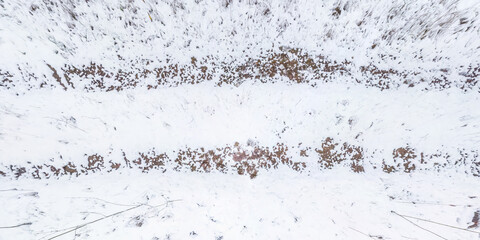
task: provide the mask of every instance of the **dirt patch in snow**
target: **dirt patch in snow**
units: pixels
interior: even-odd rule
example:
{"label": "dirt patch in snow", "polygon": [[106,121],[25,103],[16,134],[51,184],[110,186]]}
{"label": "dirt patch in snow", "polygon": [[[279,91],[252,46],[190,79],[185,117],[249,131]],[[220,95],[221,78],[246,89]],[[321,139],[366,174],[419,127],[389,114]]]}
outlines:
{"label": "dirt patch in snow", "polygon": [[[209,81],[219,86],[224,85],[233,85],[238,86],[246,81],[265,82],[287,81],[291,83],[304,83],[314,86],[320,83],[343,81],[383,89],[395,89],[402,86],[413,87],[420,85],[426,89],[436,89],[459,88],[465,91],[474,90],[478,91],[478,80],[480,72],[480,66],[462,66],[458,69],[427,69],[415,71],[411,71],[389,68],[383,68],[371,63],[367,65],[357,65],[347,60],[339,61],[333,60],[327,56],[312,54],[298,48],[281,47],[277,49],[263,50],[260,55],[233,61],[224,61],[213,55],[200,59],[191,56],[190,64],[179,64],[170,59],[162,61],[143,59],[127,63],[132,66],[131,70],[107,68],[101,63],[92,62],[86,66],[66,65],[56,68],[47,64],[52,73],[51,77],[46,76],[44,81],[33,73],[28,73],[28,70],[22,69],[22,76],[13,76],[0,70],[1,88],[9,89],[17,85],[12,79],[19,82],[26,82],[29,89],[59,87],[63,89],[81,89],[89,91],[118,91],[140,87],[149,89],[161,87],[171,87],[186,84],[196,84]],[[125,59],[118,55],[118,67],[125,63]],[[386,55],[381,57],[395,59],[395,56]]]}
{"label": "dirt patch in snow", "polygon": [[364,172],[364,167],[362,166],[363,154],[363,148],[345,143],[341,144],[337,143],[331,138],[326,138],[322,144],[321,148],[316,148],[315,151],[319,156],[319,160],[318,162],[322,168],[329,169],[343,162],[348,162],[348,164],[354,172]]}
{"label": "dirt patch in snow", "polygon": [[472,226],[471,224],[468,228],[477,228],[479,227],[480,215],[480,210],[479,210],[475,212],[471,222],[472,222]]}
{"label": "dirt patch in snow", "polygon": [[12,76],[9,72],[2,71],[0,68],[0,88],[4,88],[9,89],[11,87],[15,86],[12,79],[13,78],[13,74]]}
{"label": "dirt patch in snow", "polygon": [[[416,169],[416,165],[411,161],[414,160],[418,157],[417,156],[415,152],[411,147],[407,146],[408,147],[403,147],[395,149],[394,149],[392,154],[393,156],[393,164],[389,165],[384,162],[383,163],[383,170],[388,173],[390,173],[399,169],[404,169],[404,171],[408,173],[413,171]],[[424,163],[423,154],[420,163]]]}
{"label": "dirt patch in snow", "polygon": [[[331,169],[338,166],[350,168],[352,172],[360,173],[365,171],[367,165],[372,169],[380,169],[387,173],[403,172],[411,173],[417,170],[434,170],[439,171],[448,165],[462,166],[469,166],[471,175],[480,176],[480,168],[475,159],[478,159],[478,152],[463,149],[459,150],[461,158],[457,159],[447,154],[438,153],[428,154],[418,151],[410,146],[400,147],[393,150],[390,159],[385,159],[380,162],[375,158],[369,157],[371,152],[361,147],[344,142],[338,142],[331,138],[325,138],[319,147],[304,146],[300,143],[296,146],[288,146],[282,143],[278,143],[273,146],[260,146],[252,142],[245,144],[236,143],[215,149],[195,148],[186,148],[171,152],[160,152],[156,149],[146,152],[139,152],[134,158],[123,152],[123,159],[115,158],[106,154],[102,155],[98,153],[85,156],[85,163],[76,163],[69,162],[65,165],[60,167],[51,164],[20,166],[11,165],[2,167],[1,175],[12,178],[31,177],[38,179],[56,177],[65,175],[80,176],[102,171],[110,172],[122,169],[138,169],[145,173],[154,170],[164,172],[168,170],[183,172],[217,172],[244,175],[254,178],[263,170],[269,170],[286,167],[298,172],[307,172],[313,169]],[[444,164],[439,164],[434,160],[440,158],[444,160]],[[467,162],[473,158],[473,164]]]}

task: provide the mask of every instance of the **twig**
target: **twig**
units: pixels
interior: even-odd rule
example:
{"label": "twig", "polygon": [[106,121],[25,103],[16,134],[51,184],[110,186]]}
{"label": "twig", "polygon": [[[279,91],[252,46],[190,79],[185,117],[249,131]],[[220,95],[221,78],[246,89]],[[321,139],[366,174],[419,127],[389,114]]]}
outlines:
{"label": "twig", "polygon": [[8,226],[0,227],[0,229],[5,229],[14,228],[27,225],[31,225],[32,223],[30,222],[26,222],[28,223],[24,223],[12,226]]}
{"label": "twig", "polygon": [[92,199],[100,201],[114,205],[123,206],[136,206],[138,205],[128,204],[121,204],[112,202],[98,198],[94,197],[69,197],[67,198],[78,199]]}
{"label": "twig", "polygon": [[162,204],[156,205],[152,205],[144,204],[144,205],[152,208],[156,208],[162,206],[168,206],[168,204],[173,202],[182,201],[182,199],[176,199],[174,200],[169,200]]}
{"label": "twig", "polygon": [[0,192],[13,191],[32,191],[34,190],[29,190],[21,189],[14,188],[10,189],[1,189]]}
{"label": "twig", "polygon": [[0,190],[0,192],[7,191],[18,191],[18,189],[14,188],[10,189],[4,189]]}
{"label": "twig", "polygon": [[[70,227],[67,228],[59,229],[51,231],[46,232],[49,233],[50,233],[45,236],[40,238],[39,240],[45,239],[50,235],[51,235],[55,233],[61,232],[69,230],[75,230],[79,225]],[[149,208],[153,208],[164,205],[167,206],[171,202],[179,201],[182,199],[178,199],[174,200],[171,200],[173,201],[168,200],[163,204],[157,205],[151,206],[153,205],[144,204],[142,205],[149,207]],[[127,206],[138,206],[136,205],[124,205]],[[109,217],[107,215],[101,214],[102,215],[105,217]],[[96,198],[93,199],[97,199],[100,200],[104,201],[104,200]],[[80,213],[84,213],[86,212],[82,212]],[[114,204],[116,203],[111,203]],[[118,203],[117,205],[119,205]]]}
{"label": "twig", "polygon": [[69,122],[68,123],[68,119],[59,119],[52,117],[43,117],[46,118],[55,120],[59,122],[65,123],[65,124],[77,129],[85,133],[86,133],[88,132],[80,128],[74,124],[73,124]]}
{"label": "twig", "polygon": [[413,222],[404,216],[392,210],[391,212],[399,216],[412,224],[421,229],[428,232],[433,234],[438,237],[445,240],[449,240],[436,233],[430,230],[424,228]]}
{"label": "twig", "polygon": [[71,232],[76,231],[76,230],[86,226],[105,219],[113,216],[118,215],[125,212],[138,208],[142,206],[143,206],[143,204],[132,207],[125,210],[111,214],[106,216],[87,223],[75,226],[73,229],[66,231],[62,233],[49,238],[47,239],[50,240],[51,240],[59,237]]}
{"label": "twig", "polygon": [[66,231],[62,233],[49,238],[47,239],[50,240],[57,238],[66,234],[77,230],[86,226],[97,222],[120,214],[125,212],[130,211],[143,206],[158,207],[166,205],[168,205],[168,203],[176,201],[181,201],[179,200],[172,200],[161,204],[152,206],[144,204],[142,204],[123,210],[106,216],[83,224],[72,227],[73,229]]}
{"label": "twig", "polygon": [[429,220],[416,217],[405,215],[401,215],[405,217],[414,219],[427,222],[433,223],[439,225],[456,229],[470,232],[480,234],[480,232],[471,230],[464,228],[454,226],[437,222]]}
{"label": "twig", "polygon": [[72,229],[76,228],[76,226],[72,227],[66,228],[54,230],[52,231],[46,231],[43,233],[48,233],[47,235],[40,238],[38,240],[46,239],[47,237],[56,233],[61,232]]}
{"label": "twig", "polygon": [[96,212],[92,212],[84,211],[79,213],[86,214],[95,214],[103,216],[107,216],[106,215],[101,213]]}
{"label": "twig", "polygon": [[402,203],[418,205],[435,205],[442,206],[459,207],[472,207],[474,206],[470,204],[462,205],[456,204],[440,203],[428,202],[424,202],[406,201],[396,201],[394,202]]}
{"label": "twig", "polygon": [[348,227],[351,229],[357,232],[370,238],[375,239],[374,237],[368,234],[362,232],[358,230],[351,227]]}

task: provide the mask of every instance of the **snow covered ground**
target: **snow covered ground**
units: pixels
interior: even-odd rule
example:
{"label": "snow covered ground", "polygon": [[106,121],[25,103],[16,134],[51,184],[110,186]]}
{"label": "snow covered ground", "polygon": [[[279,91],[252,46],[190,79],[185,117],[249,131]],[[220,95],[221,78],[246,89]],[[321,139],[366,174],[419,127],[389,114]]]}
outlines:
{"label": "snow covered ground", "polygon": [[[480,204],[480,182],[478,178],[463,176],[447,177],[433,173],[403,174],[352,174],[342,168],[308,175],[282,171],[263,174],[254,179],[243,176],[214,173],[207,174],[191,173],[165,173],[135,174],[130,171],[80,177],[67,180],[38,180],[26,179],[8,182],[0,182],[0,203],[3,207],[0,213],[0,227],[25,223],[29,225],[8,229],[0,229],[0,239],[48,239],[82,224],[143,204],[145,205],[82,227],[56,239],[284,239],[413,239],[424,240],[441,238],[414,225],[415,224],[447,239],[480,239],[480,229],[470,228],[470,232],[410,218],[405,219],[396,214],[424,219],[465,229],[474,224],[472,220]],[[167,205],[155,207],[168,201]]]}
{"label": "snow covered ground", "polygon": [[[319,158],[315,156],[300,156],[294,148],[300,144],[304,147],[320,148],[327,137],[360,147],[366,167],[381,167],[382,161],[393,162],[395,149],[408,146],[414,149],[417,170],[422,160],[425,169],[434,169],[435,164],[448,164],[447,168],[453,167],[455,161],[463,161],[463,165],[457,167],[470,173],[470,166],[477,168],[480,134],[480,99],[477,93],[463,93],[457,89],[425,92],[413,89],[387,91],[359,86],[328,84],[316,88],[306,85],[276,84],[244,84],[238,87],[216,87],[206,84],[151,90],[136,90],[104,93],[52,90],[32,91],[26,95],[4,94],[0,96],[1,119],[0,124],[0,145],[1,171],[8,172],[11,165],[27,166],[49,164],[60,168],[70,162],[76,165],[87,165],[87,156],[97,154],[103,156],[104,160],[122,164],[124,157],[134,158],[140,153],[146,153],[154,149],[158,153],[164,153],[173,161],[181,148],[196,148],[215,149],[238,143],[246,145],[252,142],[259,146],[275,146],[278,142],[287,145],[292,159],[314,164]],[[438,154],[450,156],[425,159],[420,155]],[[475,153],[465,157],[461,151]],[[301,155],[312,155],[315,151],[311,150]]]}
{"label": "snow covered ground", "polygon": [[369,239],[480,239],[480,4],[474,0],[411,1],[289,0],[282,1],[234,0],[78,0],[58,1],[52,0],[0,1],[0,205],[0,240],[61,239]]}

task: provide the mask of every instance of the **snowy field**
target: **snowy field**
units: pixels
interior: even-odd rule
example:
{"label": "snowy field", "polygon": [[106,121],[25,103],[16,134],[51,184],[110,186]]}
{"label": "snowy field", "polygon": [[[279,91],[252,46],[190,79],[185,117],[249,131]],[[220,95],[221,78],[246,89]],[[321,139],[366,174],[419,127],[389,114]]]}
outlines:
{"label": "snowy field", "polygon": [[364,239],[471,240],[480,239],[480,5],[477,0],[396,0],[390,1],[310,0],[61,0],[0,0],[0,205],[0,240],[141,239],[150,240],[181,239]]}
{"label": "snowy field", "polygon": [[[467,231],[437,224],[438,223],[465,229],[474,224],[472,220],[480,202],[480,182],[478,178],[462,176],[449,177],[428,173],[411,175],[403,174],[352,174],[340,168],[315,174],[293,174],[289,171],[279,171],[262,175],[252,180],[244,176],[218,174],[178,173],[152,174],[112,173],[103,175],[85,176],[73,179],[47,180],[42,181],[26,179],[13,182],[0,182],[0,204],[4,207],[1,214],[0,226],[27,223],[28,225],[10,229],[1,229],[0,239],[48,239],[69,230],[79,228],[56,239],[288,239],[441,239],[438,235],[446,239],[480,239],[480,230],[472,228]],[[81,227],[81,225],[136,206],[139,207]]]}

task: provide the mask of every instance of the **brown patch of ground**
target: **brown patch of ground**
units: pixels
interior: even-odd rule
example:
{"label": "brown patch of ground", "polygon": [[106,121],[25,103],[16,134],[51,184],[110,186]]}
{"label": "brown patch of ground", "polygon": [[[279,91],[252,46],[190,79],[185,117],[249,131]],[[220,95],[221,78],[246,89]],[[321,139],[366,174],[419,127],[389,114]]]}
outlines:
{"label": "brown patch of ground", "polygon": [[[322,55],[311,54],[299,48],[280,47],[279,49],[271,49],[263,51],[259,56],[232,61],[223,61],[212,55],[199,59],[192,57],[190,62],[185,64],[173,63],[172,59],[161,61],[145,60],[129,61],[133,69],[128,70],[118,69],[108,69],[100,63],[91,62],[90,64],[78,66],[68,65],[55,69],[52,65],[46,64],[52,71],[53,81],[49,84],[42,82],[38,85],[33,83],[39,81],[38,77],[21,69],[23,76],[13,76],[9,73],[0,71],[0,87],[9,88],[15,86],[14,78],[18,81],[32,82],[29,88],[44,88],[51,87],[56,84],[64,89],[75,88],[73,80],[82,82],[86,91],[119,91],[139,87],[150,89],[164,86],[171,87],[186,84],[196,84],[207,81],[212,81],[219,86],[227,84],[237,86],[248,81],[260,82],[264,83],[268,82],[285,81],[292,83],[305,83],[313,86],[322,82],[335,82],[341,77],[345,80],[371,87],[376,87],[382,89],[393,89],[403,86],[413,87],[422,83],[426,83],[429,89],[442,89],[457,87],[466,91],[473,89],[478,90],[479,84],[480,66],[463,66],[459,69],[425,69],[423,73],[403,71],[390,68],[382,69],[372,63],[364,66],[356,66],[352,62],[345,60],[339,62]],[[458,75],[464,78],[459,82],[451,82],[451,75],[458,79]],[[153,83],[146,84],[146,79],[154,79]],[[119,62],[127,61],[118,55]],[[385,57],[396,59],[394,56],[381,56]]]}
{"label": "brown patch of ground", "polygon": [[480,210],[477,210],[474,214],[473,218],[472,219],[472,225],[471,225],[467,228],[477,228],[479,227],[480,215]]}
{"label": "brown patch of ground", "polygon": [[[307,161],[322,169],[330,169],[336,166],[348,167],[355,173],[365,172],[365,156],[369,154],[361,147],[344,142],[338,142],[331,138],[326,138],[321,142],[321,146],[315,147],[306,147],[301,144],[294,146],[288,146],[282,142],[272,146],[259,146],[254,143],[241,144],[237,142],[233,144],[213,149],[197,148],[188,148],[180,149],[169,154],[165,152],[158,152],[154,149],[148,152],[140,152],[133,158],[123,155],[123,162],[119,162],[114,159],[108,159],[108,155],[93,154],[87,155],[84,164],[75,164],[70,162],[60,167],[47,164],[18,166],[11,165],[0,171],[0,176],[18,178],[22,176],[30,176],[37,179],[56,177],[64,175],[76,176],[103,171],[109,172],[124,168],[140,170],[146,172],[157,170],[164,172],[168,170],[210,173],[214,171],[224,173],[234,173],[255,178],[261,170],[276,169],[283,166],[299,172],[307,171]],[[450,155],[439,152],[431,154],[422,153],[409,146],[393,149],[391,161],[383,161],[381,167],[386,173],[403,172],[410,173],[420,169],[427,170],[438,170],[449,165],[471,165],[471,173],[475,176],[480,176],[480,163],[476,160],[479,156],[478,151],[467,151],[463,149],[459,149],[460,159],[452,159]],[[446,163],[440,164],[435,162],[438,158],[445,159]],[[434,162],[429,168],[425,168],[429,162]],[[375,169],[375,164],[370,162]],[[468,161],[473,159],[473,163]],[[172,158],[168,156],[176,156]]]}
{"label": "brown patch of ground", "polygon": [[340,144],[335,142],[332,138],[327,138],[322,142],[322,147],[314,150],[319,156],[318,162],[322,168],[326,168],[329,169],[339,164],[344,163],[351,167],[354,172],[364,172],[364,167],[362,166],[363,156],[363,149],[358,146],[350,145],[347,143]]}
{"label": "brown patch of ground", "polygon": [[5,72],[0,69],[0,88],[4,88],[8,89],[15,86],[12,79],[14,77],[8,72],[9,71]]}
{"label": "brown patch of ground", "polygon": [[462,72],[459,74],[463,76],[467,79],[465,79],[465,83],[462,87],[461,85],[461,89],[467,91],[465,90],[471,89],[475,86],[477,86],[480,80],[480,66],[475,67],[469,66],[467,70],[467,72]]}
{"label": "brown patch of ground", "polygon": [[[104,157],[97,154],[95,154],[87,157],[87,166],[85,166],[81,165],[82,169],[82,173],[86,173],[90,171],[92,172],[99,171],[105,167],[104,164]],[[73,167],[75,167],[74,164]]]}
{"label": "brown patch of ground", "polygon": [[59,75],[58,74],[56,69],[49,64],[46,65],[51,69],[53,73],[52,72],[52,76],[57,82],[64,90],[67,90],[67,87],[63,84]]}
{"label": "brown patch of ground", "polygon": [[414,171],[417,167],[415,163],[418,159],[421,164],[426,162],[426,157],[432,158],[438,155],[427,156],[423,153],[420,153],[420,159],[417,158],[418,156],[413,148],[406,146],[407,147],[402,147],[394,149],[392,153],[393,160],[393,164],[389,165],[384,160],[382,166],[384,172],[390,173],[399,171],[403,171],[407,173]]}

